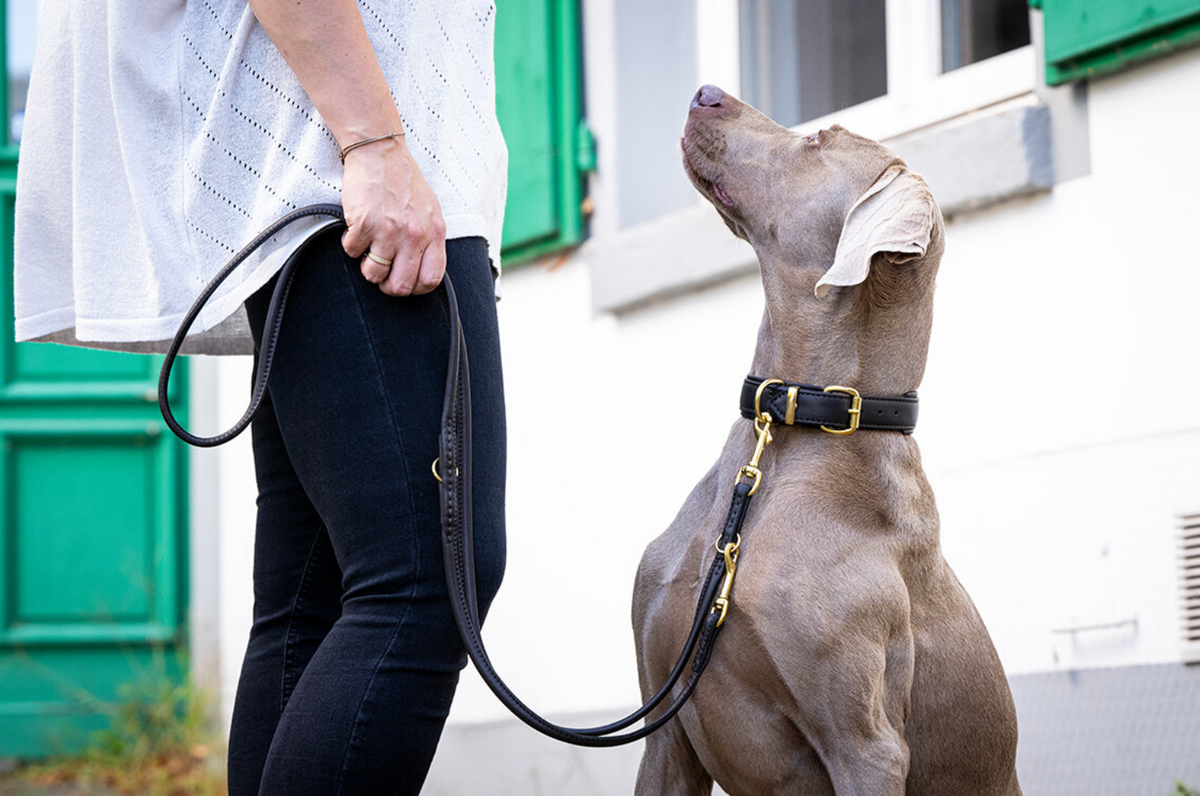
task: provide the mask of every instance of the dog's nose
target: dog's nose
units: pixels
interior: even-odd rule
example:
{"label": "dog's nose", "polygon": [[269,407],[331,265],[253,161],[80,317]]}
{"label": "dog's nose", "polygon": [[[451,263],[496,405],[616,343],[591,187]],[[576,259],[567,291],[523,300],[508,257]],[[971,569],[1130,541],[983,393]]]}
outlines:
{"label": "dog's nose", "polygon": [[717,86],[706,84],[698,90],[693,99],[691,105],[693,108],[698,107],[719,107],[725,96],[724,92]]}

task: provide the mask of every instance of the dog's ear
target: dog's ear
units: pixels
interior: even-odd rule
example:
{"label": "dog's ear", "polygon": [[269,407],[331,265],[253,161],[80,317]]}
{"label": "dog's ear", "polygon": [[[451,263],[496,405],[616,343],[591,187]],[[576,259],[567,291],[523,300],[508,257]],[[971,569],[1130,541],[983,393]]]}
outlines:
{"label": "dog's ear", "polygon": [[872,259],[878,253],[893,263],[900,264],[923,257],[929,245],[934,224],[935,206],[932,195],[923,179],[899,163],[888,168],[855,203],[847,215],[838,244],[833,264],[817,283],[814,290],[816,297],[823,298],[832,286],[850,286],[862,283],[868,276]]}

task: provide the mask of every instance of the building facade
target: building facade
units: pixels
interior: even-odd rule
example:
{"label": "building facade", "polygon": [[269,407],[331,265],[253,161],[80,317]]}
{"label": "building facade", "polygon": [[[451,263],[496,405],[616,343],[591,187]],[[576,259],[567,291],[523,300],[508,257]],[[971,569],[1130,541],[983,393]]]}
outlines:
{"label": "building facade", "polygon": [[[836,123],[885,142],[927,178],[948,220],[917,439],[941,511],[943,551],[987,623],[1012,685],[1020,720],[1019,768],[1026,793],[1166,795],[1177,779],[1200,788],[1200,667],[1200,499],[1200,323],[1200,278],[1193,232],[1200,217],[1200,48],[1198,0],[1044,0],[1032,11],[1020,3],[928,0],[498,0],[500,110],[513,157],[500,309],[509,423],[509,563],[485,633],[494,663],[526,703],[555,720],[584,724],[608,721],[640,703],[628,613],[639,556],[717,457],[730,426],[738,422],[736,396],[749,365],[764,304],[754,255],[691,188],[680,165],[679,137],[693,92],[714,82],[805,134]],[[186,610],[188,666],[218,691],[225,723],[251,618],[254,481],[248,438],[214,451],[192,451],[182,472],[187,487],[184,576],[167,572]],[[579,750],[544,740],[512,718],[468,669],[427,792],[593,796],[631,792],[639,749]],[[188,381],[190,422],[201,430],[235,418],[245,405],[248,360],[193,358]],[[667,420],[646,405],[646,384],[685,385],[690,398]],[[1004,406],[1003,421],[980,422],[981,407]],[[553,414],[566,395],[571,416]]]}

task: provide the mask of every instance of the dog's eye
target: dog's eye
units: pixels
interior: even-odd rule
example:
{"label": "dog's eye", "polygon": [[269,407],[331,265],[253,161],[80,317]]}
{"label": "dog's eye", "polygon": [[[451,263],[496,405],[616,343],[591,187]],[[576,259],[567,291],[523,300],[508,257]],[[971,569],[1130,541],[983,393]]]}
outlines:
{"label": "dog's eye", "polygon": [[804,144],[807,146],[815,146],[819,145],[820,141],[820,132],[817,132],[810,135],[804,137]]}

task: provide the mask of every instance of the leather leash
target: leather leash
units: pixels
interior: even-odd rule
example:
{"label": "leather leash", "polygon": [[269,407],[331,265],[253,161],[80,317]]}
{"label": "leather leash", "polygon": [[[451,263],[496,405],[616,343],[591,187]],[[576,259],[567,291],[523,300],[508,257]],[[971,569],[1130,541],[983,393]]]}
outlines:
{"label": "leather leash", "polygon": [[[756,410],[757,447],[751,462],[739,471],[727,517],[715,546],[717,551],[702,586],[694,620],[683,649],[664,685],[641,708],[611,724],[587,728],[566,728],[544,719],[519,700],[495,671],[482,641],[476,594],[472,520],[470,379],[466,345],[452,281],[447,273],[439,291],[450,325],[450,352],[443,407],[440,453],[441,474],[433,470],[440,483],[442,536],[445,572],[456,623],[468,654],[487,685],[511,712],[531,727],[554,739],[581,746],[611,747],[639,740],[665,725],[687,702],[711,658],[714,644],[727,614],[741,539],[740,533],[751,499],[762,481],[759,459],[770,440],[771,414]],[[284,309],[304,244],[282,266],[269,306],[250,402],[244,414],[229,430],[211,437],[199,437],[182,428],[171,412],[168,397],[170,373],[183,341],[198,315],[220,285],[265,241],[300,218],[326,216],[345,221],[341,206],[329,204],[304,206],[277,220],[240,251],[207,285],[183,319],[165,357],[159,379],[159,407],[169,428],[184,441],[199,447],[212,447],[230,441],[248,427],[260,407],[266,389]],[[657,717],[636,730],[614,735],[647,717],[667,699],[686,671],[691,659],[691,672],[677,695]],[[768,380],[768,387],[780,380]]]}

